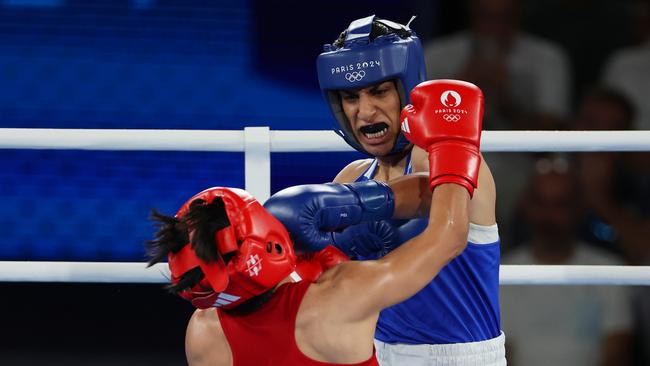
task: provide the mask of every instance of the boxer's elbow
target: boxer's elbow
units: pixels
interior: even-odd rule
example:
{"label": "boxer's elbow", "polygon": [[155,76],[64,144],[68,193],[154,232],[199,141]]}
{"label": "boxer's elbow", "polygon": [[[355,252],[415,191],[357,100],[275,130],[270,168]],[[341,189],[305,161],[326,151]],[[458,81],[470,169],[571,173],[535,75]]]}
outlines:
{"label": "boxer's elbow", "polygon": [[450,260],[461,254],[467,246],[467,241],[469,230],[469,221],[467,216],[450,216],[443,220],[437,220],[435,224],[428,227],[425,233],[438,248],[442,247],[448,258]]}
{"label": "boxer's elbow", "polygon": [[465,218],[463,218],[461,223],[455,222],[450,224],[449,229],[450,231],[449,236],[454,258],[462,253],[465,249],[467,247],[469,230],[469,221]]}

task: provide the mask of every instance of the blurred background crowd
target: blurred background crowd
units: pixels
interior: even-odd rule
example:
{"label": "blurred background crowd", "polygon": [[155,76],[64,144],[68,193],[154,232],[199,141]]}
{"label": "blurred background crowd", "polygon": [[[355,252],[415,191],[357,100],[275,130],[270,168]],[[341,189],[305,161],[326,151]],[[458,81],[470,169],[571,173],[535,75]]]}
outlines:
{"label": "blurred background crowd", "polygon": [[[165,0],[0,0],[0,127],[61,128],[239,129],[245,126],[269,126],[273,129],[330,130],[334,124],[319,93],[314,58],[354,19],[372,14],[405,24],[413,14],[419,16],[411,25],[422,39],[429,78],[457,78],[476,83],[486,94],[485,130],[649,130],[650,121],[650,0],[503,0],[319,1],[301,2]],[[0,260],[144,261],[142,243],[154,232],[146,218],[152,206],[171,214],[189,196],[211,185],[243,186],[243,154],[235,153],[0,150]],[[504,264],[650,264],[650,152],[600,153],[485,153],[498,185],[497,206]],[[183,330],[191,306],[165,294],[158,286],[0,284],[5,295],[0,304],[0,319],[8,330],[0,335],[0,363],[9,365],[114,363],[179,364],[183,362]],[[610,286],[502,286],[502,325],[506,335],[510,365],[650,365],[650,288]],[[357,153],[272,154],[272,192],[291,185],[329,181],[345,163],[359,157]]]}
{"label": "blurred background crowd", "polygon": [[[485,128],[491,130],[645,130],[650,128],[650,100],[647,96],[650,88],[650,2],[558,1],[474,0],[467,4],[467,28],[429,40],[425,46],[429,78],[458,78],[471,81],[480,86],[486,95]],[[650,260],[650,201],[650,154],[644,152],[624,153],[601,153],[571,154],[486,154],[497,181],[498,216],[503,242],[502,264],[557,264],[580,265],[648,264]],[[507,336],[508,359],[511,365],[609,365],[650,364],[648,338],[650,306],[648,289],[598,286],[504,286],[501,290],[503,328]]]}

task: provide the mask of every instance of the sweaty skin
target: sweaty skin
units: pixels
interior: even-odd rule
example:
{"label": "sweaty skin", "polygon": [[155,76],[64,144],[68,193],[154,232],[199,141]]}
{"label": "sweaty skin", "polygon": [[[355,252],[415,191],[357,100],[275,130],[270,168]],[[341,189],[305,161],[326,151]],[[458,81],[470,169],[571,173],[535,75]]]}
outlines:
{"label": "sweaty skin", "polygon": [[[341,105],[356,139],[366,151],[376,156],[386,155],[392,148],[395,143],[400,131],[399,114],[401,103],[394,81],[388,81],[365,88],[340,91]],[[367,129],[373,125],[378,128],[385,127],[375,133],[363,133]]]}
{"label": "sweaty skin", "polygon": [[[431,195],[428,226],[422,233],[379,260],[346,262],[324,273],[316,283],[310,285],[299,308],[296,321],[295,336],[298,347],[305,355],[317,361],[346,364],[363,362],[373,355],[373,337],[380,310],[407,299],[428,284],[443,267],[464,250],[468,233],[469,217],[469,194],[462,186],[453,184],[441,184]],[[233,362],[228,343],[222,329],[215,309],[196,310],[189,323],[186,335],[186,355],[190,366],[205,366],[209,365],[230,366]],[[412,197],[429,197],[426,193],[413,194],[415,190],[428,190],[428,177],[424,175],[415,175],[398,181],[395,187],[396,217],[415,214],[428,207]]]}

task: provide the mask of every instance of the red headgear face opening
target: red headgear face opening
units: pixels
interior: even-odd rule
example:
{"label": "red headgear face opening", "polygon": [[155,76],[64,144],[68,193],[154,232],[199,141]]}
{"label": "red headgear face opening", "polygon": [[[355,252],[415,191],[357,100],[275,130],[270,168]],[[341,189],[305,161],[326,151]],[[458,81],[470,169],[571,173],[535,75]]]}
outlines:
{"label": "red headgear face opening", "polygon": [[[202,199],[206,205],[211,203],[218,197],[223,200],[230,225],[214,233],[214,244],[217,248],[219,258],[209,263],[198,258],[190,243],[177,253],[170,253],[169,262],[173,284],[178,283],[181,277],[190,270],[199,266],[205,276],[201,282],[192,288],[184,291],[179,295],[189,300],[198,308],[218,307],[232,308],[253,297],[268,291],[294,271],[296,264],[296,258],[289,235],[282,224],[264,209],[262,205],[244,190],[232,188],[214,187],[201,192],[186,202],[176,214],[176,218],[181,218],[189,211],[191,202]],[[233,254],[227,264],[223,259],[223,254]],[[189,231],[192,238],[193,229]]]}

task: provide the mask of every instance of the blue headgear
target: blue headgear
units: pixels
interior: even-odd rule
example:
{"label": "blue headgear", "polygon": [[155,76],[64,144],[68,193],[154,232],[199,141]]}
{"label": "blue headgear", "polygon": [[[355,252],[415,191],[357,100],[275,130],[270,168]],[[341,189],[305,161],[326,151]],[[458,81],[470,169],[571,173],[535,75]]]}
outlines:
{"label": "blue headgear", "polygon": [[[396,79],[402,107],[409,103],[409,93],[418,84],[426,80],[426,68],[419,39],[408,26],[377,18],[373,15],[353,21],[335,44],[326,44],[323,52],[317,58],[318,78],[323,95],[338,123],[334,130],[350,145],[357,150],[370,155],[357,141],[345,116],[337,90],[363,88],[388,80]],[[396,32],[370,39],[374,21]],[[401,152],[409,143],[401,133],[389,155]]]}

